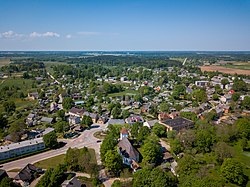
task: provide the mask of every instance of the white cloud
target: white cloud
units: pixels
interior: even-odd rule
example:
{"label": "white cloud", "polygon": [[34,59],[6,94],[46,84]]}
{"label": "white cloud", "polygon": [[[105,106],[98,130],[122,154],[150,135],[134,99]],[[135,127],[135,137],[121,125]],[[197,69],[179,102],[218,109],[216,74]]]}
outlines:
{"label": "white cloud", "polygon": [[41,37],[60,37],[60,35],[58,33],[52,32],[39,33],[37,32],[32,32],[32,34],[31,32],[29,36],[32,38]]}
{"label": "white cloud", "polygon": [[15,32],[10,30],[10,31],[5,32],[1,33],[0,34],[0,38],[11,39],[23,37],[25,35],[16,33]]}
{"label": "white cloud", "polygon": [[67,40],[68,39],[71,39],[73,37],[71,36],[73,35],[70,34],[66,35]]}
{"label": "white cloud", "polygon": [[92,32],[84,31],[82,32],[78,32],[79,35],[89,36],[92,35],[99,35],[102,33],[98,32]]}

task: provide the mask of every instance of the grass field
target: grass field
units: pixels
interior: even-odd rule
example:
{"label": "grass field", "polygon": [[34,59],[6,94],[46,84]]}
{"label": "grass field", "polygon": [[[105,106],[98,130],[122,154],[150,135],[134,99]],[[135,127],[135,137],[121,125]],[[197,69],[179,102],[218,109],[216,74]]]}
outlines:
{"label": "grass field", "polygon": [[20,89],[27,90],[32,88],[32,84],[33,80],[20,78],[7,78],[9,79],[0,80],[0,89],[4,87],[5,86],[10,86],[8,87],[15,86],[16,86],[20,88]]}
{"label": "grass field", "polygon": [[0,58],[0,67],[6,65],[8,65],[10,63],[10,59],[4,58]]}
{"label": "grass field", "polygon": [[53,72],[52,66],[59,65],[65,65],[68,63],[60,62],[46,62],[48,61],[44,62],[47,73],[48,72],[52,74]]}
{"label": "grass field", "polygon": [[216,72],[216,71],[228,74],[235,74],[250,75],[250,68],[249,70],[245,69],[241,69],[229,68],[221,66],[218,66],[213,65],[209,66],[202,66],[200,67],[202,72],[206,71],[209,72]]}
{"label": "grass field", "polygon": [[108,94],[108,97],[114,97],[125,96],[123,95],[127,96],[125,95],[130,96],[138,94],[137,93],[137,91],[133,90],[124,90],[126,91],[116,93]]}
{"label": "grass field", "polygon": [[[65,156],[67,155],[63,154],[61,155],[60,155],[50,158],[37,162],[34,164],[35,166],[43,169],[47,169],[52,167],[53,168],[57,166],[59,164],[63,164],[64,162]],[[92,149],[88,148],[89,152],[91,156],[91,158],[90,162],[93,163],[97,163],[94,149]]]}

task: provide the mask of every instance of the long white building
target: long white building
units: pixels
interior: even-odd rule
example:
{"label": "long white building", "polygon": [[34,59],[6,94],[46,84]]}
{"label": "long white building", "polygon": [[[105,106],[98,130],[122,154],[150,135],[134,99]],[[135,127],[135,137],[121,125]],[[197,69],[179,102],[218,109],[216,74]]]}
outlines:
{"label": "long white building", "polygon": [[40,150],[45,149],[45,145],[42,137],[40,138],[38,138],[30,140],[22,141],[23,142],[14,143],[4,146],[0,146],[0,160],[3,160],[15,157],[26,154],[34,152]]}

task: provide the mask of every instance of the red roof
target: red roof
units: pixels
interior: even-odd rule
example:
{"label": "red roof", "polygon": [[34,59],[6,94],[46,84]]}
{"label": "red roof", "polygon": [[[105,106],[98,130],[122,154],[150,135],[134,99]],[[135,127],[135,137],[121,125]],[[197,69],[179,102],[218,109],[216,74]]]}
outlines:
{"label": "red roof", "polygon": [[121,132],[120,130],[121,134],[128,134],[128,132],[126,128],[122,127]]}

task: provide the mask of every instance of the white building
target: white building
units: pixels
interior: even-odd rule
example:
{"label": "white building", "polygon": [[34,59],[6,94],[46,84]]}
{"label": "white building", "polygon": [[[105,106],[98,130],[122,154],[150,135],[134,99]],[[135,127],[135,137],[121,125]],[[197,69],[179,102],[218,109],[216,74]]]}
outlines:
{"label": "white building", "polygon": [[11,144],[4,146],[0,146],[0,160],[3,160],[19,156],[25,154],[26,154],[40,150],[45,149],[45,145],[43,139],[44,138],[35,138],[37,139],[28,140],[16,143]]}
{"label": "white building", "polygon": [[208,86],[206,85],[210,82],[208,81],[195,81],[195,85],[198,86],[203,87],[204,86]]}

